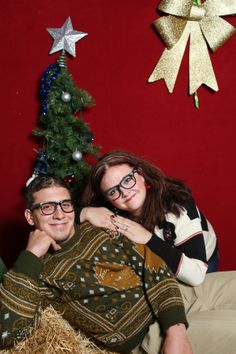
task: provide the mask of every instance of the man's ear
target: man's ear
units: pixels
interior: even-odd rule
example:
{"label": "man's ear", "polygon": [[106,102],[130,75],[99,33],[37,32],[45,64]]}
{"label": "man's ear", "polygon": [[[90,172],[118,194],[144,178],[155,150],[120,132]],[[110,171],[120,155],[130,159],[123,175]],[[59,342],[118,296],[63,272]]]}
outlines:
{"label": "man's ear", "polygon": [[29,225],[33,226],[34,224],[33,216],[31,211],[30,209],[26,209],[24,214],[27,221]]}

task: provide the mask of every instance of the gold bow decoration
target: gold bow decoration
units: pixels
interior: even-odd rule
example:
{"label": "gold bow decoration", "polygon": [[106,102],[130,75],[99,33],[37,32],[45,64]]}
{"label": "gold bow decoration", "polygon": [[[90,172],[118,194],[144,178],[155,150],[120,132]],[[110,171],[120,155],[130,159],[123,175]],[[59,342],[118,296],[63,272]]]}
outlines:
{"label": "gold bow decoration", "polygon": [[172,94],[177,77],[189,36],[190,37],[189,74],[189,94],[192,96],[203,83],[215,91],[218,91],[218,86],[208,51],[207,44],[213,52],[222,46],[236,31],[233,26],[218,16],[232,15],[236,13],[236,0],[206,0],[203,4],[195,5],[196,1],[190,0],[162,0],[158,9],[167,14],[154,21],[154,25],[164,41],[166,47],[155,68],[147,81],[152,82],[162,79],[165,81],[168,91]]}

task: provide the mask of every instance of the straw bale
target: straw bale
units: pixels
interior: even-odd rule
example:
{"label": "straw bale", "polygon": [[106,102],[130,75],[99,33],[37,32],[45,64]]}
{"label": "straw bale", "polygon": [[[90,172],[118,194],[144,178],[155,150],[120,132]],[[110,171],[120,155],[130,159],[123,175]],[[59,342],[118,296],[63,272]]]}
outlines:
{"label": "straw bale", "polygon": [[80,331],[76,332],[64,318],[51,307],[48,307],[43,311],[41,321],[39,328],[34,331],[31,336],[24,341],[20,342],[12,349],[0,351],[0,354],[76,354],[115,354],[114,352],[110,352],[104,349],[101,349]]}

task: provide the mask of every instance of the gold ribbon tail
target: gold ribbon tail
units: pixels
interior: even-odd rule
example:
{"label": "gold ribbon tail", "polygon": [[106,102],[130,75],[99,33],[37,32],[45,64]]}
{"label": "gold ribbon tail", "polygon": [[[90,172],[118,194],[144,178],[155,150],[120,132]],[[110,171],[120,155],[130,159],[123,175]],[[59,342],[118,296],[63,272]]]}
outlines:
{"label": "gold ribbon tail", "polygon": [[165,49],[162,55],[152,73],[148,79],[148,82],[153,82],[162,79],[165,81],[168,90],[171,94],[174,88],[177,77],[182,60],[183,56],[186,46],[190,31],[190,26],[187,24],[181,37],[174,47],[170,49]]}
{"label": "gold ribbon tail", "polygon": [[189,80],[189,94],[192,95],[203,83],[215,91],[218,91],[218,87],[216,79],[210,58],[208,51],[207,45],[201,31],[199,24],[195,21],[191,21],[190,47],[189,68],[190,73]]}

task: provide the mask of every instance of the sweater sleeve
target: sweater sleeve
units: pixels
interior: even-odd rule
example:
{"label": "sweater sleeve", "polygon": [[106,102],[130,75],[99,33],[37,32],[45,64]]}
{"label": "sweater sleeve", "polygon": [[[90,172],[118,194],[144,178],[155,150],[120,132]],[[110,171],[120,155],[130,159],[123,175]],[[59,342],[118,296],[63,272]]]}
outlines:
{"label": "sweater sleeve", "polygon": [[202,283],[205,277],[207,269],[206,252],[202,227],[201,220],[194,202],[192,200],[181,213],[181,214],[178,218],[174,217],[170,218],[170,222],[172,222],[175,229],[175,234],[176,238],[173,245],[172,245],[167,242],[159,235],[153,234],[153,235],[146,245],[155,253],[164,259],[178,279],[192,286],[196,286]]}
{"label": "sweater sleeve", "polygon": [[[187,328],[188,324],[186,318],[184,306],[178,283],[170,269],[162,259],[151,251],[148,247],[139,244],[134,247],[138,252],[138,253],[143,255],[144,261],[144,265],[142,275],[147,300],[160,325],[162,332],[165,333],[168,329],[170,327],[179,323],[183,323]],[[131,255],[131,260],[137,258]]]}
{"label": "sweater sleeve", "polygon": [[19,256],[12,269],[7,272],[4,276],[3,281],[0,287],[0,347],[1,349],[13,346],[16,341],[25,339],[30,332],[30,329],[35,325],[38,320],[40,296],[39,288],[40,274],[43,268],[43,265],[40,259],[28,251],[23,251]]}

